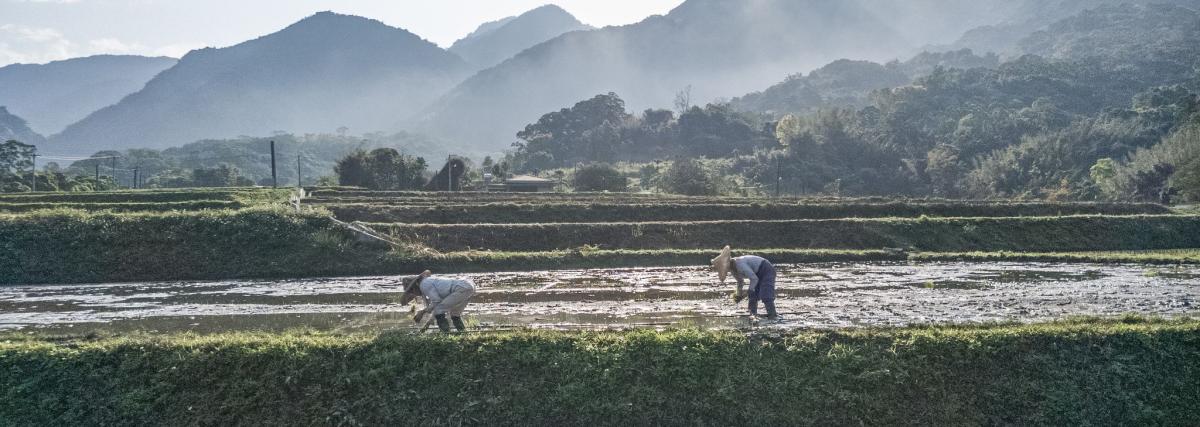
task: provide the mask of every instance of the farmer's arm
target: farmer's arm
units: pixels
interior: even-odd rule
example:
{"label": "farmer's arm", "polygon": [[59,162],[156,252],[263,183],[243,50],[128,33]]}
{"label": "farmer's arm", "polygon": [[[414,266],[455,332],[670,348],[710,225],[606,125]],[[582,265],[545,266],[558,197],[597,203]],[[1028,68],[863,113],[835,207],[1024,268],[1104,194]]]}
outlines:
{"label": "farmer's arm", "polygon": [[739,288],[740,286],[742,277],[749,281],[749,292],[756,292],[759,280],[754,270],[750,267],[749,263],[741,261],[736,261],[735,264],[739,274]]}

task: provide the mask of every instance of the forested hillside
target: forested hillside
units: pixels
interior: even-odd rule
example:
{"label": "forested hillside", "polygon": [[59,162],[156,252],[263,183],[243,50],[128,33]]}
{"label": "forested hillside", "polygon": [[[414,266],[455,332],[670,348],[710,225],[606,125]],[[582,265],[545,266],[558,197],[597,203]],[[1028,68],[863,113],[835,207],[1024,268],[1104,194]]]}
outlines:
{"label": "forested hillside", "polygon": [[797,75],[764,91],[736,99],[730,104],[629,114],[617,94],[604,95],[544,117],[517,135],[523,140],[511,157],[515,165],[529,169],[569,166],[583,160],[643,162],[695,156],[729,159],[724,172],[770,188],[777,182],[791,193],[834,192],[841,194],[967,197],[1031,197],[1061,199],[1111,199],[1168,200],[1173,194],[1193,199],[1198,193],[1181,188],[1200,163],[1190,146],[1195,144],[1200,83],[1200,14],[1194,9],[1168,5],[1105,6],[1059,21],[1019,42],[1026,55],[1001,63],[995,55],[979,56],[966,51],[919,55],[909,61],[878,64],[861,61],[837,61],[806,76]]}

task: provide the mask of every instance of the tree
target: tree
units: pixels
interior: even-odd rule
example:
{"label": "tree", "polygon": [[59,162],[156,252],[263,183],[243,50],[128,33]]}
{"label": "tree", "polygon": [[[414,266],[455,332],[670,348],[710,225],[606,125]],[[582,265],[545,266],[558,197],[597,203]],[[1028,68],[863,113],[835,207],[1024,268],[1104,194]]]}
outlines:
{"label": "tree", "polygon": [[427,167],[424,159],[400,154],[397,150],[389,148],[379,148],[368,153],[361,150],[354,151],[337,162],[334,169],[340,185],[362,187],[379,190],[408,190],[421,188],[425,183],[424,177]]}
{"label": "tree", "polygon": [[595,192],[623,192],[628,190],[629,184],[629,179],[621,174],[618,170],[607,164],[597,163],[582,166],[576,171],[572,181],[572,185],[576,191]]}
{"label": "tree", "polygon": [[371,175],[368,169],[367,153],[362,150],[356,150],[337,161],[334,170],[338,178],[338,182],[340,186],[371,187]]}
{"label": "tree", "polygon": [[756,147],[765,145],[771,136],[761,133],[747,117],[735,111],[727,104],[710,104],[703,108],[694,107],[681,114],[678,120],[678,143],[682,152],[687,155],[720,158],[730,157],[739,153],[746,154],[752,152]]}
{"label": "tree", "polygon": [[1116,199],[1120,198],[1119,187],[1116,179],[1117,175],[1116,162],[1110,158],[1104,158],[1097,161],[1089,170],[1089,176],[1100,193],[1107,198],[1112,199]]}
{"label": "tree", "polygon": [[663,191],[670,193],[693,196],[716,195],[721,194],[721,186],[718,178],[713,173],[709,172],[701,162],[695,159],[681,159],[673,162],[663,175],[661,180]]}
{"label": "tree", "polygon": [[528,125],[516,135],[525,143],[518,143],[516,155],[524,169],[538,169],[567,166],[581,162],[614,160],[621,141],[621,128],[633,118],[625,109],[625,102],[616,93],[608,93],[577,103],[573,107],[544,115],[535,123]]}

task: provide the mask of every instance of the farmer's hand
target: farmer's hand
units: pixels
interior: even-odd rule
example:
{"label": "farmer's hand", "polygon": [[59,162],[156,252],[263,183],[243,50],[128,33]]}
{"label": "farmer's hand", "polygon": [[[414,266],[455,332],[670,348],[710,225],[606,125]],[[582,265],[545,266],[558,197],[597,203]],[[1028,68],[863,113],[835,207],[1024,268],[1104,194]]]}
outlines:
{"label": "farmer's hand", "polygon": [[746,298],[746,294],[743,292],[739,291],[735,291],[733,297],[735,304],[737,303],[741,303]]}
{"label": "farmer's hand", "polygon": [[424,316],[427,312],[423,310],[417,313],[413,318],[414,322],[419,324],[422,320]]}

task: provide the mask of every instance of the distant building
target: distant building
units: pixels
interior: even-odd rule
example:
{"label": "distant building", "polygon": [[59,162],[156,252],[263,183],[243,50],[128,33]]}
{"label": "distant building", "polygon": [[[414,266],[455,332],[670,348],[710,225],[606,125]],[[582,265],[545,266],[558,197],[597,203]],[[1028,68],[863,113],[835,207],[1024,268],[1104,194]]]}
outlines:
{"label": "distant building", "polygon": [[516,175],[502,182],[497,182],[488,184],[487,188],[489,192],[553,192],[556,181],[525,175]]}

